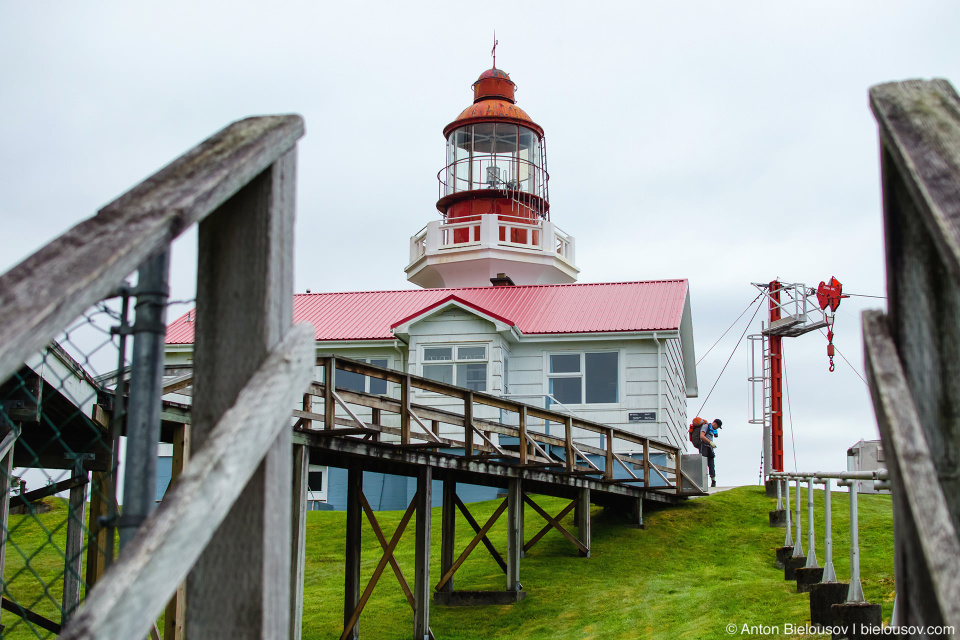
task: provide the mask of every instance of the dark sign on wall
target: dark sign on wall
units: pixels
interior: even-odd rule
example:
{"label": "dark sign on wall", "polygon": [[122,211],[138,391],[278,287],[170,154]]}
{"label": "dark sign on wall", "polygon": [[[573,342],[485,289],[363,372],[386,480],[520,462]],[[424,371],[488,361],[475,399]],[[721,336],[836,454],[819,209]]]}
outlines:
{"label": "dark sign on wall", "polygon": [[656,412],[630,412],[628,415],[629,422],[652,422],[656,421]]}

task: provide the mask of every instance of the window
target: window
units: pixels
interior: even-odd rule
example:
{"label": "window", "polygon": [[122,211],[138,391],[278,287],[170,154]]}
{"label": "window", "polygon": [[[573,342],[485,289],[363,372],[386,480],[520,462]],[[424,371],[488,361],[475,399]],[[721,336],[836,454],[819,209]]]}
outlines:
{"label": "window", "polygon": [[423,347],[422,377],[440,382],[465,387],[471,390],[483,392],[487,390],[487,345],[474,346],[470,345]]}
{"label": "window", "polygon": [[[335,386],[355,391],[381,395],[387,394],[387,381],[377,378],[368,377],[358,373],[336,370],[335,373]],[[374,358],[369,359],[357,358],[358,361],[385,368],[389,366],[389,360]]]}
{"label": "window", "polygon": [[307,492],[308,507],[312,509],[316,506],[310,503],[326,502],[328,490],[328,475],[326,466],[316,465],[310,464],[308,471],[308,494]]}
{"label": "window", "polygon": [[[618,402],[619,353],[615,351],[595,352],[548,354],[548,392],[556,402],[565,405],[613,403]],[[548,396],[547,407],[553,401]]]}

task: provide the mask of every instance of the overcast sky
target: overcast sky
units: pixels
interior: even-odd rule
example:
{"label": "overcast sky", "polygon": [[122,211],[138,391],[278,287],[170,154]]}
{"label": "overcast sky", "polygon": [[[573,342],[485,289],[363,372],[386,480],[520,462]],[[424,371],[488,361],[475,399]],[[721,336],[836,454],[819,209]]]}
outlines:
{"label": "overcast sky", "polygon": [[[411,288],[404,275],[410,237],[436,216],[437,174],[444,162],[443,127],[472,102],[471,83],[489,66],[494,28],[499,42],[497,62],[518,85],[518,105],[546,130],[552,220],[576,239],[581,283],[682,277],[690,280],[696,348],[699,359],[758,293],[750,283],[779,279],[813,286],[836,275],[849,293],[885,294],[877,136],[866,93],[872,84],[915,77],[960,80],[960,3],[942,2],[576,2],[166,2],[0,3],[0,248],[0,267],[6,269],[229,122],[251,115],[294,112],[305,116],[307,132],[299,147],[296,290],[331,291]],[[795,458],[801,470],[841,469],[849,444],[879,437],[863,374],[859,311],[884,306],[883,299],[851,298],[838,311],[835,343],[857,371],[838,358],[836,372],[827,373],[826,340],[818,332],[785,341]],[[760,427],[748,424],[746,348],[733,352],[746,316],[698,367],[700,397],[688,400],[688,414],[724,419],[717,463],[720,484],[756,483],[760,467]],[[173,298],[192,298],[196,235],[188,234],[174,246]],[[700,407],[731,354],[729,366],[702,411]],[[794,467],[787,418],[787,467]]]}

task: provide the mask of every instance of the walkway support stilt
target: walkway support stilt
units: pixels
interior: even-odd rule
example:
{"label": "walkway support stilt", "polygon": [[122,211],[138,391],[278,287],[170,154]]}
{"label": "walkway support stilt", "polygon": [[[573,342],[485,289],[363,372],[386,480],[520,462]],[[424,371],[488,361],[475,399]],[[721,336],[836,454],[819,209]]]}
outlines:
{"label": "walkway support stilt", "polygon": [[508,515],[507,566],[506,587],[507,591],[518,591],[522,589],[519,580],[521,554],[523,547],[523,522],[522,515],[523,509],[522,480],[517,478],[509,480],[508,491]]}
{"label": "walkway support stilt", "polygon": [[432,495],[432,467],[426,466],[419,471],[417,478],[415,554],[415,577],[414,596],[415,600],[414,623],[414,640],[429,640],[430,634],[429,624],[430,584],[431,515]]}
{"label": "walkway support stilt", "polygon": [[[362,506],[361,502],[363,473],[359,467],[353,466],[348,469],[347,492],[346,536],[344,592],[344,623],[345,629],[353,617],[359,603],[360,591],[361,539]],[[350,630],[346,638],[354,640],[359,639],[359,621]]]}

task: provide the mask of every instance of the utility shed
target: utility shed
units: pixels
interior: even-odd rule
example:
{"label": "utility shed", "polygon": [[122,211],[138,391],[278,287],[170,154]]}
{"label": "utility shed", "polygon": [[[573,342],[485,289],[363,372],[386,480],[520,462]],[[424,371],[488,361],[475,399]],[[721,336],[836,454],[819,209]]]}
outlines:
{"label": "utility shed", "polygon": [[[881,440],[873,440],[867,441],[862,439],[847,450],[847,471],[871,471],[886,468],[886,462]],[[889,494],[890,490],[876,490],[872,481],[857,481],[860,493],[882,493]]]}

